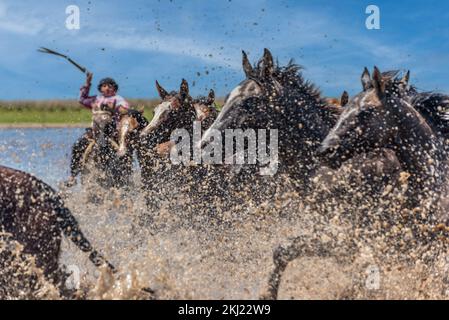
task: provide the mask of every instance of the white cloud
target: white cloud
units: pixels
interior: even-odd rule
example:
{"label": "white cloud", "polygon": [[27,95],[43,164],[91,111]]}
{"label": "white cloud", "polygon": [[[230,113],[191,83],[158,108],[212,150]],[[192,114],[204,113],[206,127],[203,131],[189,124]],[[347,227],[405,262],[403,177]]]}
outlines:
{"label": "white cloud", "polygon": [[35,35],[41,32],[44,27],[44,23],[40,20],[33,17],[27,14],[23,15],[19,15],[8,7],[5,3],[0,3],[0,30],[6,32],[17,34],[26,35]]}
{"label": "white cloud", "polygon": [[91,44],[106,46],[122,50],[133,50],[151,52],[159,52],[177,55],[187,56],[203,60],[208,63],[225,66],[232,69],[241,69],[241,65],[239,56],[240,52],[237,48],[230,49],[218,44],[206,43],[202,41],[184,37],[161,35],[139,35],[133,31],[129,33],[115,34],[109,37],[99,33],[90,33],[89,35],[80,37],[79,41]]}

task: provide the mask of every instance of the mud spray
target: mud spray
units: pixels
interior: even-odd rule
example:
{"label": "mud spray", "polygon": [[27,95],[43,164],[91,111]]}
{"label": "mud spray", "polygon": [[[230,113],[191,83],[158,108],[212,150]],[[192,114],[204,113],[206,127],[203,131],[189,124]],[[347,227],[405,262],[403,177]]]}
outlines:
{"label": "mud spray", "polygon": [[[446,238],[442,236],[426,244],[421,244],[414,236],[406,217],[411,215],[400,208],[404,201],[403,193],[407,186],[407,173],[400,173],[397,185],[386,185],[374,196],[362,189],[359,172],[354,172],[349,163],[337,173],[325,171],[312,181],[314,191],[306,196],[297,191],[287,177],[281,176],[247,184],[251,189],[229,187],[225,196],[197,197],[199,190],[207,191],[210,186],[168,178],[155,185],[153,193],[142,193],[138,175],[134,176],[135,185],[128,190],[102,189],[91,186],[78,186],[63,193],[66,204],[76,216],[85,235],[120,271],[112,276],[105,270],[95,268],[83,253],[67,240],[63,241],[60,263],[74,273],[65,285],[76,289],[71,298],[99,299],[257,299],[265,292],[269,275],[273,268],[273,249],[280,245],[288,245],[295,238],[301,235],[321,241],[335,247],[338,253],[333,257],[323,258],[311,256],[299,258],[290,263],[283,277],[279,294],[279,299],[416,299],[447,299],[446,284],[448,269]],[[9,241],[7,235],[2,235],[0,250],[14,253],[1,270],[3,282],[0,287],[10,288],[0,294],[9,299],[61,299],[58,289],[46,281],[33,264],[33,258],[22,255],[20,244]],[[149,205],[148,198],[155,198],[158,194],[157,205]],[[189,169],[185,172],[179,172],[179,176],[189,176]],[[141,288],[151,288],[155,294],[150,294]]]}

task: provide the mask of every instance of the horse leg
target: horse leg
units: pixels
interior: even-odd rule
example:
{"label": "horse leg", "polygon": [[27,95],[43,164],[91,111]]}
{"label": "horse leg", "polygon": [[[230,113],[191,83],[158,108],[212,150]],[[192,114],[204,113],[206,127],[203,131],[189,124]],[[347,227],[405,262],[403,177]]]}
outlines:
{"label": "horse leg", "polygon": [[89,139],[89,143],[84,152],[82,156],[81,161],[82,166],[85,166],[86,163],[88,158],[92,152],[93,149],[95,145],[95,140]]}
{"label": "horse leg", "polygon": [[110,136],[108,139],[110,144],[115,151],[118,152],[120,148],[118,143],[113,139]]}
{"label": "horse leg", "polygon": [[71,177],[75,177],[80,173],[82,166],[82,158],[85,151],[89,144],[89,138],[86,133],[83,136],[76,141],[72,148],[72,153],[70,167]]}
{"label": "horse leg", "polygon": [[277,300],[279,288],[281,281],[282,275],[286,268],[288,263],[299,257],[312,257],[316,256],[321,257],[329,257],[331,253],[330,247],[329,249],[330,244],[325,244],[321,241],[317,239],[311,239],[305,236],[302,236],[295,238],[291,244],[285,248],[281,246],[277,247],[274,251],[273,260],[275,268],[271,274],[268,283],[268,289],[266,293],[260,297],[264,300]]}

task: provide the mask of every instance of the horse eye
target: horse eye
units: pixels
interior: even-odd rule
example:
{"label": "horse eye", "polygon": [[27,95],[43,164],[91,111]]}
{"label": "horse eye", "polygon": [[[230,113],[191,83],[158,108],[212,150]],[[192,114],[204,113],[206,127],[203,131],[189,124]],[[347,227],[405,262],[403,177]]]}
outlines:
{"label": "horse eye", "polygon": [[371,115],[371,114],[372,113],[367,110],[362,110],[358,115],[359,119],[363,121],[365,121],[369,119]]}

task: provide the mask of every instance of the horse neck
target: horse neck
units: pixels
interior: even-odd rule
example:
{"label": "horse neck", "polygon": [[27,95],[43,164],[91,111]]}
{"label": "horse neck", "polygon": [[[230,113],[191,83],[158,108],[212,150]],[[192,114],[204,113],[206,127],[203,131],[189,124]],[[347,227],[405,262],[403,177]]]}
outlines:
{"label": "horse neck", "polygon": [[410,106],[404,108],[398,107],[398,117],[399,121],[398,126],[399,130],[397,138],[395,142],[396,152],[403,167],[407,172],[411,174],[410,178],[412,183],[414,182],[419,189],[423,189],[427,186],[438,187],[441,183],[440,173],[441,169],[441,151],[437,137],[425,120],[415,109]]}
{"label": "horse neck", "polygon": [[193,132],[193,125],[197,118],[197,115],[195,110],[193,106],[186,106],[188,109],[181,116],[179,120],[173,124],[171,128],[171,132],[176,129],[184,129],[188,131],[191,136],[192,136]]}
{"label": "horse neck", "polygon": [[141,168],[146,167],[150,167],[153,165],[154,159],[154,151],[153,151],[156,146],[156,143],[154,138],[150,137],[145,137],[143,138],[139,136],[136,144],[134,148],[135,148],[137,159]]}
{"label": "horse neck", "polygon": [[289,171],[299,178],[303,178],[309,176],[311,172],[315,170],[318,164],[316,154],[321,142],[330,130],[333,124],[330,121],[330,111],[326,110],[324,103],[317,93],[311,91],[309,87],[304,84],[301,86],[284,90],[285,97],[281,97],[280,101],[284,100],[287,112],[281,114],[278,123],[283,123],[285,127],[279,129],[279,144],[281,161],[284,161]]}

